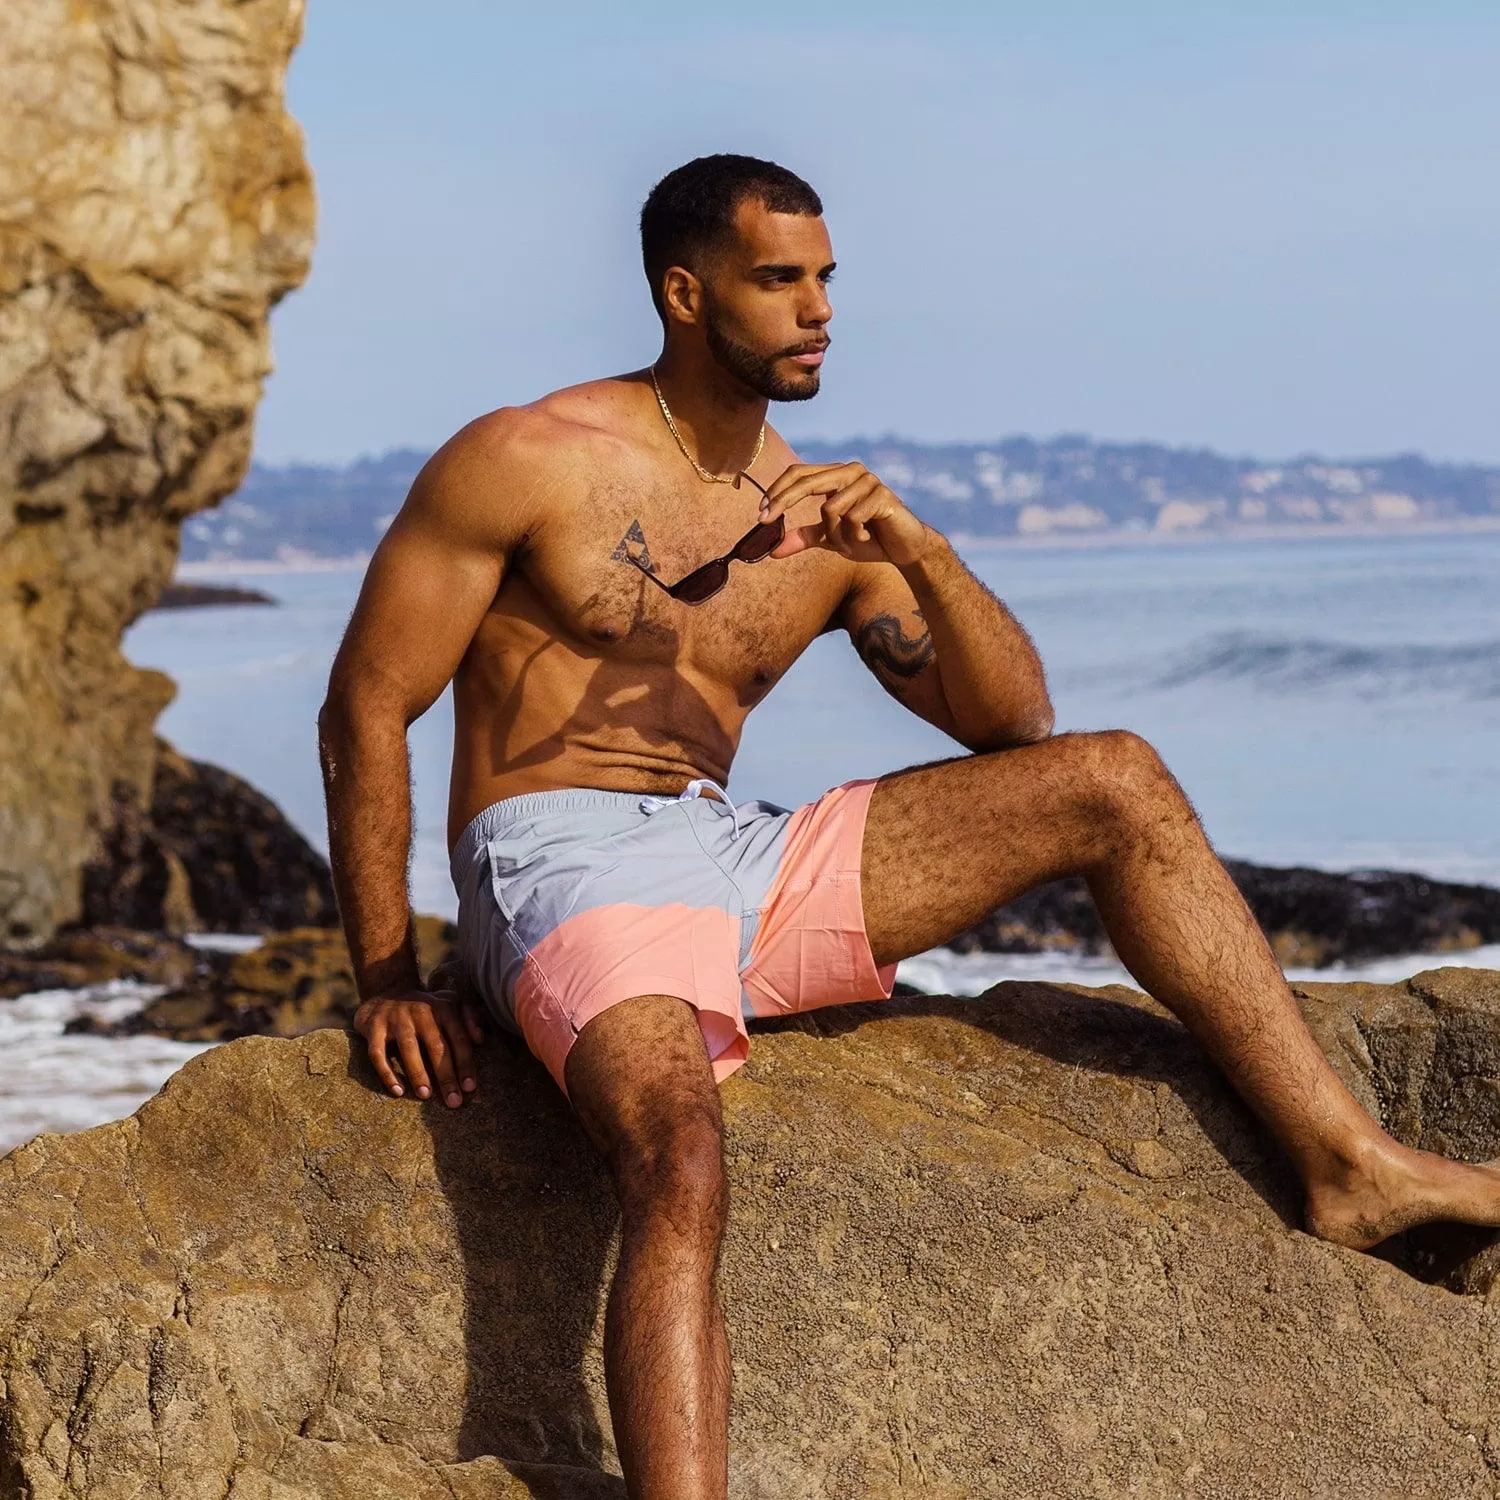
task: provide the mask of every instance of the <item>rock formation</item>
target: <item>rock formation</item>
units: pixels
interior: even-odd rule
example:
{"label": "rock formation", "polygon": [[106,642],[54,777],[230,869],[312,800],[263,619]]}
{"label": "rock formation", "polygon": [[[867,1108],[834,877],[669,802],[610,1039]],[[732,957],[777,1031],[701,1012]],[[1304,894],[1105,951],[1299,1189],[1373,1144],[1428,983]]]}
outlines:
{"label": "rock formation", "polygon": [[222,768],[188,759],[159,739],[149,804],[125,800],[101,842],[100,854],[83,871],[83,922],[97,926],[117,926],[172,933],[201,932],[261,933],[308,926],[335,926],[338,920],[328,863],[289,822],[270,799]]}
{"label": "rock formation", "polygon": [[[1355,964],[1391,955],[1458,951],[1500,942],[1500,890],[1488,886],[1447,883],[1416,873],[1379,870],[1337,873],[1304,868],[1269,867],[1231,859],[1224,862],[1284,966],[1324,967],[1340,963]],[[1074,878],[1043,885],[995,911],[950,945],[958,951],[1108,953],[1108,938],[1083,880]]]}
{"label": "rock formation", "polygon": [[265,606],[277,604],[276,599],[262,590],[235,585],[183,582],[172,582],[165,585],[152,608],[159,611],[232,606]]}
{"label": "rock formation", "polygon": [[[152,1033],[184,1041],[226,1041],[254,1035],[297,1037],[319,1028],[349,1025],[359,1004],[350,959],[342,934],[338,930],[301,928],[275,935],[258,948],[246,953],[198,952],[193,963],[170,973],[163,967],[118,975],[167,986],[167,992],[124,1020],[103,1024],[86,1017],[69,1024],[70,1032],[123,1036]],[[433,972],[453,959],[457,928],[441,918],[419,915],[413,920],[419,967],[436,989],[457,988],[458,980],[449,969]],[[72,951],[68,934],[43,952],[43,960]],[[4,995],[7,976],[5,956],[0,953],[0,995]],[[38,961],[27,954],[11,961],[17,966]],[[158,951],[149,944],[141,944],[149,955]]]}
{"label": "rock formation", "polygon": [[122,630],[155,600],[174,568],[181,519],[234,489],[249,462],[252,416],[268,366],[267,310],[306,274],[314,210],[299,134],[283,107],[283,75],[302,23],[302,0],[26,0],[0,7],[0,818],[0,942],[38,941],[81,913],[80,873],[121,804],[148,802],[156,760],[152,725],[173,691],[166,677],[132,668],[118,649]]}
{"label": "rock formation", "polygon": [[[750,1065],[724,1086],[734,1210],[723,1272],[736,1360],[732,1493],[736,1500],[957,1500],[994,1496],[1305,1496],[1417,1500],[1500,1496],[1500,1317],[1486,1237],[1443,1231],[1380,1260],[1304,1236],[1289,1172],[1178,1025],[1136,993],[1009,983],[979,1002],[921,999],[817,1014],[757,1036]],[[200,1055],[132,1119],[69,1137],[43,1136],[0,1162],[0,1492],[44,1500],[227,1496],[231,1500],[617,1496],[598,1341],[615,1218],[608,1186],[556,1089],[513,1043],[489,1044],[476,1098],[456,1113],[376,1093],[356,1038],[327,1029],[294,1041],[251,1038]],[[1315,986],[1303,997],[1315,1028],[1353,1087],[1405,1137],[1476,1155],[1500,1144],[1500,974],[1443,969],[1401,986]]]}
{"label": "rock formation", "polygon": [[[105,843],[106,858],[85,870],[85,914],[92,927],[65,930],[43,945],[0,951],[0,1000],[35,990],[130,979],[165,987],[166,993],[126,1019],[105,1023],[83,1016],[73,1028],[118,1036],[151,1032],[184,1041],[224,1041],[250,1035],[299,1036],[318,1027],[347,1025],[357,1005],[350,960],[335,918],[327,865],[268,800],[225,771],[186,760],[162,744],[149,818],[127,808]],[[1319,954],[1408,951],[1418,938],[1434,948],[1470,946],[1472,936],[1500,937],[1487,923],[1500,919],[1500,890],[1445,885],[1415,876],[1282,871],[1235,863],[1236,879],[1251,892],[1276,952],[1308,963]],[[1057,882],[1002,908],[952,944],[961,951],[1035,952],[1050,948],[1107,951],[1107,940],[1082,882]],[[166,935],[200,930],[270,931],[263,946],[249,954],[204,953]],[[437,917],[418,916],[417,937],[424,973],[451,960],[455,928]],[[462,977],[448,968],[439,982],[459,989]],[[1305,909],[1296,899],[1312,887]],[[919,993],[903,983],[897,993]]]}
{"label": "rock formation", "polygon": [[190,984],[208,957],[181,940],[170,935],[117,928],[73,928],[38,946],[21,950],[0,950],[0,1001],[45,990],[70,989],[125,981],[176,988]]}

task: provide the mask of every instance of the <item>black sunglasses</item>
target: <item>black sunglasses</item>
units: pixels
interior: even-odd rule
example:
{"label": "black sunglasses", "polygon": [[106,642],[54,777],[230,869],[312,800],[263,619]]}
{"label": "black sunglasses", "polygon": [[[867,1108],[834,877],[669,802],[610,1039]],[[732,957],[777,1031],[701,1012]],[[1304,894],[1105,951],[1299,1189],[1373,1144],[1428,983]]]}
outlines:
{"label": "black sunglasses", "polygon": [[[655,584],[674,599],[689,605],[700,605],[719,592],[728,582],[730,562],[756,563],[766,558],[785,537],[785,517],[779,514],[773,521],[759,523],[743,536],[727,553],[696,568],[676,583],[668,586],[658,578],[645,559],[627,555],[627,559]],[[737,489],[741,478],[747,479],[764,497],[769,498],[766,489],[743,471],[733,482]]]}

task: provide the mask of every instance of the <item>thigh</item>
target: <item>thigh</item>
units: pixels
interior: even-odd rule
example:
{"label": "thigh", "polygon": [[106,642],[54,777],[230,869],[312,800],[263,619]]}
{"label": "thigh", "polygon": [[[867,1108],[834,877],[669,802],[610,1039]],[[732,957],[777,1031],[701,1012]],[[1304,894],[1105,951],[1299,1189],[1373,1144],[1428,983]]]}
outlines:
{"label": "thigh", "polygon": [[567,1094],[587,1133],[616,1172],[629,1159],[657,1149],[680,1148],[686,1138],[718,1138],[723,1130],[718,1091],[697,1013],[685,1000],[657,995],[626,999],[585,1024],[566,1060]]}
{"label": "thigh", "polygon": [[1064,734],[1030,745],[915,768],[880,779],[871,797],[862,844],[861,892],[866,932],[877,963],[891,963],[939,945],[971,927],[994,908],[1047,881],[1085,871],[1106,855],[1115,831],[1116,788],[1141,779],[1134,766],[1145,767],[1153,752],[1132,734]]}

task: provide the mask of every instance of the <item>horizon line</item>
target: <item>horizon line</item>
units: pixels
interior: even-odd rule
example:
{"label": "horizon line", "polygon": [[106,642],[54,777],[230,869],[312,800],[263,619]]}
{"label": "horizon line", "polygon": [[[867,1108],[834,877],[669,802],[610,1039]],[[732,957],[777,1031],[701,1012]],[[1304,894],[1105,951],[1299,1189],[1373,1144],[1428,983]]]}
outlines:
{"label": "horizon line", "polygon": [[[1334,455],[1309,449],[1291,456],[1267,458],[1247,452],[1233,453],[1205,444],[1175,443],[1149,438],[1122,439],[1098,438],[1084,431],[1062,429],[1046,437],[1020,431],[988,439],[924,439],[888,432],[877,435],[858,434],[840,437],[804,436],[791,440],[792,445],[871,446],[883,443],[902,444],[920,448],[985,449],[1023,440],[1047,447],[1070,441],[1103,449],[1156,449],[1179,454],[1209,455],[1231,463],[1271,467],[1318,463],[1342,466],[1384,464],[1413,459],[1437,468],[1500,470],[1500,460],[1433,458],[1417,448],[1355,455]],[[322,468],[348,468],[366,462],[380,462],[402,454],[432,455],[441,444],[431,448],[409,441],[378,451],[367,451],[348,458],[299,458],[263,459],[252,453],[251,466],[265,469]]]}

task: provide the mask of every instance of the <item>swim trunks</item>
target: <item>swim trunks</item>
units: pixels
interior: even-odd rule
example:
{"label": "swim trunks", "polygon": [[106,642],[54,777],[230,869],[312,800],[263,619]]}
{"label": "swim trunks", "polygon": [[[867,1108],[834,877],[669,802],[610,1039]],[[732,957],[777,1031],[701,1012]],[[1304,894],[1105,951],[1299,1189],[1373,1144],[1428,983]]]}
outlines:
{"label": "swim trunks", "polygon": [[746,1017],[780,1016],[828,1005],[890,997],[896,966],[876,967],[865,930],[860,890],[860,856],[873,781],[848,782],[794,812],[759,800],[733,805],[714,783],[696,780],[676,799],[582,788],[521,795],[495,803],[470,822],[454,848],[450,867],[459,897],[459,951],[470,980],[499,1024],[519,1033],[566,1093],[565,1060],[582,1027],[603,1011],[636,995],[670,995],[694,1005],[716,1079],[726,1078],[749,1056]]}

